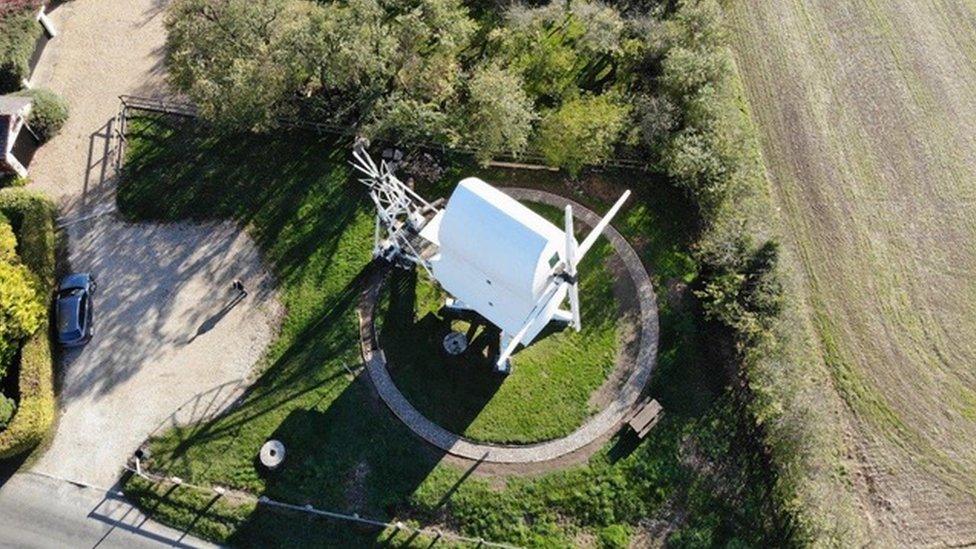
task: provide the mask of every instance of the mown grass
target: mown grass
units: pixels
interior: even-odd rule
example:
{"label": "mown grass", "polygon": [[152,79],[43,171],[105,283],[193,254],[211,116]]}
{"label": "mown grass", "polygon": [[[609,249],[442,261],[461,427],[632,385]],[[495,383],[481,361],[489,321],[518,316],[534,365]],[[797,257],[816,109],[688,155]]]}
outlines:
{"label": "mown grass", "polygon": [[[472,339],[472,349],[460,357],[449,357],[442,351],[442,338],[451,330],[468,331],[470,322],[453,320],[441,311],[446,294],[434,287],[423,270],[419,276],[398,271],[392,274],[381,308],[381,343],[391,367],[391,374],[400,391],[426,416],[453,432],[478,440],[502,443],[529,443],[565,436],[580,426],[594,410],[589,401],[592,393],[599,388],[614,367],[618,348],[618,303],[613,291],[614,279],[605,266],[612,248],[602,239],[583,260],[580,270],[582,332],[554,327],[512,357],[513,373],[505,378],[493,371],[493,363],[485,346],[497,338],[497,332],[481,328]],[[543,214],[558,221],[563,214],[554,208],[534,205]]]}
{"label": "mown grass", "polygon": [[[145,118],[130,121],[128,162],[117,196],[122,213],[137,219],[234,218],[246,225],[277,272],[287,313],[278,339],[267,352],[262,373],[238,407],[214,421],[171,430],[153,441],[150,469],[202,485],[220,485],[279,500],[389,520],[412,520],[490,539],[530,545],[564,546],[602,534],[607,539],[630,535],[639,543],[654,541],[647,536],[667,537],[674,544],[780,543],[786,533],[768,498],[770,482],[742,409],[723,387],[727,380],[721,364],[703,350],[702,327],[694,303],[673,287],[696,276],[687,251],[694,234],[680,196],[648,180],[618,226],[632,236],[645,262],[652,267],[660,298],[661,347],[657,370],[648,392],[668,410],[662,423],[640,445],[628,435],[616,437],[584,466],[540,476],[481,477],[440,461],[444,457],[413,437],[375,398],[367,381],[349,374],[358,365],[357,330],[353,308],[369,257],[372,221],[362,188],[351,179],[346,161],[349,144],[306,135],[214,137],[191,124]],[[386,541],[388,534],[323,519],[312,520],[229,499],[212,500],[187,488],[154,487],[135,477],[124,490],[156,518],[218,541],[245,546],[292,545],[359,545]],[[284,467],[268,475],[254,464],[258,449],[267,438],[281,439],[289,450]],[[479,172],[494,183],[515,181],[502,171]],[[557,186],[559,177],[538,175],[533,186]],[[666,534],[652,534],[644,524],[671,524]],[[442,182],[421,190],[430,197],[450,185]],[[470,167],[454,160],[447,180]],[[606,207],[600,199],[586,200],[596,210]]]}

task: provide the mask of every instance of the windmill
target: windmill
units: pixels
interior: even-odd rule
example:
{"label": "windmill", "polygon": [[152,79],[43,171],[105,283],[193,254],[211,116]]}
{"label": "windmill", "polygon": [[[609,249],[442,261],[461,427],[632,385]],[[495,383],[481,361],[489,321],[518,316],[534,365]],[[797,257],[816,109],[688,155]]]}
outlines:
{"label": "windmill", "polygon": [[[579,280],[579,265],[630,195],[627,190],[580,243],[575,237],[572,206],[566,205],[564,225],[561,229],[513,198],[478,178],[469,177],[460,181],[443,208],[428,202],[396,178],[390,166],[383,160],[378,166],[360,146],[353,151],[355,167],[366,176],[359,180],[368,187],[377,212],[373,254],[401,265],[421,265],[450,295],[445,306],[453,310],[475,312],[500,329],[501,337],[495,364],[498,372],[510,372],[510,358],[519,345],[529,345],[551,321],[565,322],[579,332],[581,326]],[[562,308],[568,299],[568,309]]]}

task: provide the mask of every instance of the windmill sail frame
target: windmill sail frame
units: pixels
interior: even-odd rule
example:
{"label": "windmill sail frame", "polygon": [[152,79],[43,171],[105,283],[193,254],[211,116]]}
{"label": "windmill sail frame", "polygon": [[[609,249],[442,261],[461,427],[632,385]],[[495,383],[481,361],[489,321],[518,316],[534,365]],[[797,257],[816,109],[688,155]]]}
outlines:
{"label": "windmill sail frame", "polygon": [[[376,209],[373,256],[407,267],[419,265],[452,296],[446,305],[454,310],[472,310],[499,328],[501,333],[500,352],[496,360],[496,370],[508,373],[511,367],[509,359],[520,345],[529,345],[551,321],[566,322],[576,330],[581,330],[578,265],[631,194],[626,190],[581,243],[575,239],[572,206],[565,206],[564,228],[559,228],[504,193],[477,178],[466,178],[457,185],[444,210],[426,200],[396,177],[391,166],[383,160],[378,166],[360,145],[354,149],[352,165],[364,175],[359,181],[367,186]],[[569,309],[562,307],[568,299]]]}

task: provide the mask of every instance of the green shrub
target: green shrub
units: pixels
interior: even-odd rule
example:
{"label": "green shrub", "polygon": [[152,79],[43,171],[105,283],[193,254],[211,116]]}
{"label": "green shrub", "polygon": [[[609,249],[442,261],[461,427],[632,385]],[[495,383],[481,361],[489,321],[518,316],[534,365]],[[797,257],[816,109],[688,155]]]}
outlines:
{"label": "green shrub", "polygon": [[[55,414],[55,400],[53,386],[53,360],[49,332],[45,329],[37,329],[27,339],[20,351],[21,362],[18,382],[20,402],[6,429],[0,432],[0,459],[11,457],[28,450],[40,442],[51,425]],[[20,260],[42,284],[42,288],[49,289],[54,286],[56,261],[55,218],[55,206],[43,195],[21,188],[0,189],[0,212],[10,220],[17,236]],[[42,306],[41,326],[48,325],[47,308]],[[45,301],[50,291],[39,291],[41,299]]]}
{"label": "green shrub", "polygon": [[5,430],[0,431],[0,459],[9,458],[29,450],[41,441],[53,422],[56,404],[53,387],[53,359],[49,334],[46,330],[40,330],[27,340],[21,351],[21,362],[18,383],[20,391],[20,401],[17,409]]}
{"label": "green shrub", "polygon": [[36,8],[32,5],[27,5],[21,8],[0,15],[0,94],[15,91],[21,88],[21,82],[29,77],[29,61],[34,49],[36,41],[42,30],[36,19]]}
{"label": "green shrub", "polygon": [[0,393],[0,431],[6,428],[14,414],[16,410],[16,404],[14,400]]}
{"label": "green shrub", "polygon": [[23,339],[33,333],[40,327],[45,315],[45,305],[35,276],[23,265],[0,261],[0,379],[3,378]]}
{"label": "green shrub", "polygon": [[574,177],[586,165],[598,164],[609,157],[618,138],[625,128],[628,118],[628,107],[609,95],[579,97],[564,104],[561,108],[546,115],[542,121],[539,138],[539,146],[547,161],[554,165],[565,169]]}
{"label": "green shrub", "polygon": [[0,262],[13,262],[16,258],[16,237],[8,219],[0,212]]}
{"label": "green shrub", "polygon": [[69,114],[69,107],[67,101],[54,92],[45,88],[34,88],[20,92],[16,94],[29,97],[33,100],[33,106],[28,123],[42,141],[47,141],[59,133],[67,119]]}
{"label": "green shrub", "polygon": [[630,545],[630,532],[626,525],[618,524],[614,524],[601,529],[599,533],[599,546],[603,549],[627,549]]}
{"label": "green shrub", "polygon": [[0,189],[0,211],[11,223],[17,238],[20,261],[36,274],[47,287],[53,287],[56,270],[55,252],[56,247],[54,222],[56,215],[56,209],[53,203],[42,194],[22,187]]}

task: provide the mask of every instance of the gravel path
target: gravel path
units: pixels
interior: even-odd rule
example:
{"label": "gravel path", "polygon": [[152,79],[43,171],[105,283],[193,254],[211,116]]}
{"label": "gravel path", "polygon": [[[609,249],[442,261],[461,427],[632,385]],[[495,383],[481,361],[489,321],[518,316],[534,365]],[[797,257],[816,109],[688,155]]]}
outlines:
{"label": "gravel path", "polygon": [[[256,245],[233,223],[127,223],[114,214],[115,174],[111,164],[116,145],[111,129],[120,94],[163,97],[162,56],[165,33],[162,25],[164,2],[157,0],[96,0],[65,3],[51,14],[61,34],[44,53],[34,84],[49,87],[67,98],[72,114],[62,134],[40,149],[31,168],[32,187],[47,192],[60,202],[72,269],[94,272],[100,284],[95,300],[95,337],[85,348],[66,352],[61,364],[60,419],[52,445],[33,467],[37,472],[108,487],[117,479],[121,466],[148,434],[171,423],[203,419],[233,400],[225,395],[239,385],[274,335],[281,314],[271,274],[263,267]],[[237,301],[230,285],[235,278],[242,279],[251,294]]]}
{"label": "gravel path", "polygon": [[[607,407],[591,418],[580,428],[563,438],[530,445],[503,445],[480,443],[450,432],[427,418],[414,408],[398,389],[390,376],[383,351],[378,348],[373,322],[373,316],[383,278],[378,276],[365,292],[360,312],[360,324],[362,351],[370,378],[380,396],[393,413],[417,435],[429,443],[454,456],[487,463],[520,464],[550,462],[589,447],[594,452],[597,448],[592,443],[616,429],[636,405],[656,363],[659,334],[656,297],[650,280],[639,257],[626,240],[611,226],[604,233],[620,257],[636,288],[640,313],[640,344],[636,362],[630,371],[626,382]],[[575,214],[592,227],[599,222],[600,216],[575,202],[551,193],[531,189],[505,188],[505,192],[520,200],[542,203],[562,208],[568,203],[572,204]]]}

